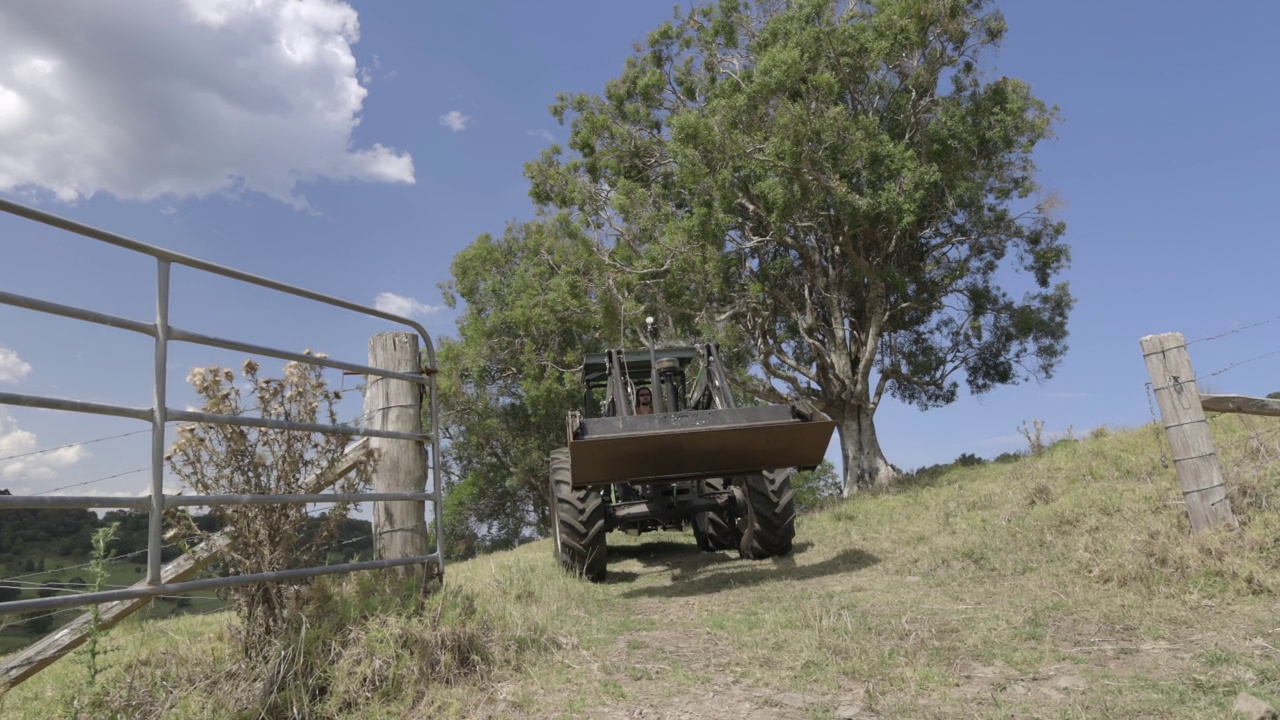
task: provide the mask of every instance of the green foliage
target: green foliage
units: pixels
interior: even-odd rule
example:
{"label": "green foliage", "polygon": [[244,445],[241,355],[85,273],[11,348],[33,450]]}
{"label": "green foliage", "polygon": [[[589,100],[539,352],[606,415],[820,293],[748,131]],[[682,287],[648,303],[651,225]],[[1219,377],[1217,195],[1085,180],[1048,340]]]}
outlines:
{"label": "green foliage", "polygon": [[794,499],[796,510],[799,514],[825,508],[842,497],[842,484],[831,462],[825,459],[814,471],[804,471],[793,474],[791,484],[795,494]]}
{"label": "green foliage", "polygon": [[566,413],[581,404],[580,367],[584,353],[604,348],[605,327],[616,324],[620,305],[597,280],[603,276],[599,260],[570,223],[548,221],[511,225],[500,239],[485,235],[456,256],[451,267],[453,279],[443,287],[447,304],[465,300],[465,312],[459,320],[459,338],[442,340],[438,353],[441,371],[438,384],[446,445],[447,486],[444,529],[449,553],[463,558],[481,550],[512,547],[533,532],[543,534],[548,528],[549,451],[566,443]]}
{"label": "green foliage", "polygon": [[[810,397],[842,423],[847,468],[865,485],[888,467],[873,436],[871,416],[885,392],[925,409],[953,402],[962,380],[974,394],[1036,374],[1049,377],[1065,352],[1066,318],[1074,302],[1066,285],[1053,279],[1069,263],[1063,223],[1052,219],[1053,199],[1040,193],[1031,156],[1036,145],[1050,137],[1057,114],[1016,78],[985,79],[978,61],[1000,43],[1007,27],[985,0],[895,0],[850,4],[829,0],[803,0],[791,3],[721,2],[697,7],[654,30],[601,95],[562,95],[551,111],[572,129],[567,150],[554,146],[527,167],[532,196],[547,215],[573,219],[607,264],[613,288],[669,318],[672,326],[716,334],[727,349],[745,353],[761,374],[740,377],[758,396],[779,400],[787,392]],[[1015,293],[1000,284],[1018,271],[1030,277]]]}
{"label": "green foliage", "polygon": [[[953,470],[961,468],[974,468],[986,465],[989,461],[972,453],[963,453],[949,463],[936,464],[919,468],[910,474],[909,479],[920,484],[928,484],[946,476]],[[1001,463],[1008,462],[1022,457],[1016,453],[1004,453],[991,462]]]}
{"label": "green foliage", "polygon": [[[91,549],[91,537],[99,525],[99,516],[88,510],[19,510],[0,512],[0,553],[21,555],[27,547],[45,549],[51,544],[63,555],[87,555]],[[22,568],[26,572],[39,572],[40,556],[32,556],[24,558]],[[1,489],[0,495],[11,495],[9,489]]]}

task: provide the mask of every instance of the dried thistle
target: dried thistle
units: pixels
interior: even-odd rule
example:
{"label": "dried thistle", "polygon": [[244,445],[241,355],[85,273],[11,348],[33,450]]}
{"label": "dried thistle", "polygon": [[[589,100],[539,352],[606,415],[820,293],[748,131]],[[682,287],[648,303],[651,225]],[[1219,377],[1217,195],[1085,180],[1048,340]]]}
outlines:
{"label": "dried thistle", "polygon": [[[313,480],[342,458],[349,438],[345,435],[197,423],[179,425],[177,436],[166,457],[173,472],[197,494],[299,494],[319,491]],[[223,563],[231,574],[251,574],[321,564],[330,538],[347,519],[348,503],[338,503],[320,519],[312,518],[301,504],[223,506],[212,511],[227,529],[231,540],[223,555]],[[240,386],[232,369],[215,366],[192,369],[187,381],[202,398],[204,412],[231,416],[248,415],[294,422],[337,425],[336,394],[329,392],[320,367],[294,362],[286,364],[283,378],[260,378],[260,366],[250,359],[242,364]],[[230,594],[241,622],[242,646],[249,657],[267,647],[297,621],[307,583],[261,583],[233,589]],[[372,466],[364,463],[334,488],[341,492],[358,492],[368,486]]]}

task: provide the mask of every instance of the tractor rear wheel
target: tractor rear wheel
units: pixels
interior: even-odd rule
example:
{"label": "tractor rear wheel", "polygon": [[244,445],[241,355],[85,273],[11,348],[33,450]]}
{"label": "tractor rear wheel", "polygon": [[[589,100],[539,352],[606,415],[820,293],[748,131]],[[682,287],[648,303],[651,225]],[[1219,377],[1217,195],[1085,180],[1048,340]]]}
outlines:
{"label": "tractor rear wheel", "polygon": [[[737,525],[729,509],[725,507],[717,511],[708,511],[696,513],[693,518],[693,528],[697,545],[702,551],[713,552],[735,549],[739,541]],[[699,482],[699,494],[703,496],[722,492],[728,489],[728,482],[719,478],[712,478]]]}
{"label": "tractor rear wheel", "polygon": [[786,555],[791,551],[795,532],[794,491],[791,486],[790,478],[791,472],[789,468],[745,476],[734,489],[742,491],[739,498],[743,511],[739,523],[741,534],[738,546],[741,557],[748,559],[764,559]]}
{"label": "tractor rear wheel", "polygon": [[550,454],[550,485],[552,505],[552,528],[556,560],[565,568],[594,582],[605,580],[607,563],[607,547],[606,543],[607,521],[606,506],[599,490],[595,488],[575,490],[572,485],[572,470],[568,448],[558,448]]}

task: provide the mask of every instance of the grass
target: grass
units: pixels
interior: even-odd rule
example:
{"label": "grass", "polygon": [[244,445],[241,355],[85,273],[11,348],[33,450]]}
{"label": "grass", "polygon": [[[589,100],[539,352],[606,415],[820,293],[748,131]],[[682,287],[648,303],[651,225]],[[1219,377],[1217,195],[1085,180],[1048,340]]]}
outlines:
{"label": "grass", "polygon": [[[799,518],[796,551],[788,558],[758,563],[696,551],[688,534],[610,535],[610,580],[597,586],[577,581],[554,568],[546,540],[448,567],[447,590],[422,600],[353,577],[325,592],[301,656],[292,680],[271,687],[243,671],[225,615],[131,623],[107,636],[117,646],[96,696],[128,717],[258,717],[250,708],[284,717],[291,706],[301,717],[524,717],[661,716],[831,718],[839,708],[858,708],[865,716],[926,718],[1227,717],[1236,694],[1244,690],[1271,702],[1280,701],[1280,514],[1277,510],[1280,422],[1224,416],[1212,422],[1242,529],[1191,536],[1173,470],[1162,466],[1153,428],[1097,433],[1021,461],[960,469],[884,492],[864,494],[826,511]],[[84,668],[66,659],[4,697],[0,715],[22,719],[67,716],[83,686]]]}

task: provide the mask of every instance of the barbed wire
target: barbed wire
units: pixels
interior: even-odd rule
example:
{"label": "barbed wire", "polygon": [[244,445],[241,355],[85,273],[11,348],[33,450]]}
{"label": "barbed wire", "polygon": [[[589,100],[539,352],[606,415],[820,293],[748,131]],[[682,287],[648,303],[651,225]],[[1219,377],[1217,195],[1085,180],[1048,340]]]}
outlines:
{"label": "barbed wire", "polygon": [[[35,571],[0,579],[0,583],[7,583],[33,577],[93,567],[95,560],[81,564],[68,566],[52,570]],[[191,543],[203,539],[199,536],[188,536],[162,545],[162,548],[176,548],[183,549]],[[117,563],[130,558],[146,554],[149,549],[138,550],[104,559],[103,562],[108,564]]]}
{"label": "barbed wire", "polygon": [[402,404],[391,405],[361,413],[355,416],[345,424],[357,427],[362,427],[362,423],[370,418],[374,414],[386,410],[401,408],[406,408],[419,407],[420,403],[406,403]]}
{"label": "barbed wire", "polygon": [[16,626],[57,615],[75,612],[80,612],[80,608],[64,608],[40,615],[25,617],[21,619],[12,621],[6,620],[0,621],[0,630],[10,627]]}
{"label": "barbed wire", "polygon": [[1216,371],[1206,374],[1198,374],[1193,377],[1184,379],[1177,376],[1169,376],[1174,380],[1171,384],[1155,387],[1148,383],[1154,391],[1174,389],[1187,384],[1206,380],[1223,374],[1238,367],[1269,357],[1280,355],[1280,350],[1275,350],[1241,361],[1232,363]]}
{"label": "barbed wire", "polygon": [[[47,583],[40,583],[30,582],[14,584],[6,584],[0,581],[0,589],[8,589],[22,591],[33,591],[44,590],[71,595],[83,595],[91,592],[132,588],[133,585],[110,584],[104,583],[97,586],[97,590],[77,589],[78,588],[94,588],[93,583],[72,583],[57,581],[51,581]],[[159,595],[147,596],[153,599],[176,599],[184,597],[207,600],[222,600],[216,596],[198,595],[163,594]],[[94,603],[86,603],[87,606]],[[65,587],[70,585],[75,587]]]}
{"label": "barbed wire", "polygon": [[[47,575],[53,572],[63,572],[92,567],[95,563],[91,561],[85,563],[64,567],[60,570],[49,570],[30,572],[6,578],[0,579],[0,581],[5,583],[32,577]],[[104,561],[109,563],[122,561],[128,558],[144,554],[149,552],[145,549],[113,557]]]}
{"label": "barbed wire", "polygon": [[[380,535],[415,528],[419,525],[411,525],[387,529],[343,541],[331,545],[327,548],[332,550],[343,546],[374,539]],[[150,623],[144,623],[140,628],[128,633],[113,633],[115,639],[122,640],[150,631]],[[226,611],[230,605],[224,605],[198,613],[182,613],[181,617],[200,617]],[[198,599],[214,599],[221,600],[224,598],[214,598],[202,597]]]}
{"label": "barbed wire", "polygon": [[1216,334],[1195,339],[1185,343],[1186,346],[1218,339],[1250,329],[1266,325],[1273,322],[1280,320],[1280,316],[1275,317]]}
{"label": "barbed wire", "polygon": [[46,495],[63,490],[89,485],[150,470],[150,466],[144,467],[111,475],[77,483],[42,491],[34,494],[31,496],[39,496]]}
{"label": "barbed wire", "polygon": [[1228,371],[1246,364],[1254,362],[1262,359],[1280,354],[1280,350],[1273,350],[1273,351],[1262,354],[1249,359],[1233,363],[1219,370],[1204,376],[1196,379],[1206,379],[1220,375]]}
{"label": "barbed wire", "polygon": [[[223,601],[218,606],[196,613],[174,613],[169,617],[155,619],[197,618],[225,612],[231,607],[222,596],[184,595],[165,595],[153,596],[148,599],[172,599],[179,600],[185,598],[192,600]],[[91,611],[82,606],[74,608],[65,608],[41,615],[28,617],[13,621],[0,623],[0,629],[32,622],[48,617],[71,613],[81,614]],[[329,549],[334,549],[355,543],[372,540],[381,535],[420,527],[416,524],[382,530],[333,544]],[[120,643],[136,636],[155,631],[154,621],[141,622],[132,632],[111,632],[112,639]],[[112,561],[146,552],[140,551],[111,559]],[[120,588],[130,586],[113,585],[107,584],[99,587]],[[77,592],[61,588],[52,588],[66,592]],[[64,568],[63,571],[84,566],[73,566],[73,568]],[[36,583],[22,583],[28,586]],[[87,582],[78,585],[89,585]]]}
{"label": "barbed wire", "polygon": [[151,428],[117,435],[102,437],[90,440],[68,444],[21,453],[4,457],[0,457],[0,462],[2,462],[52,452],[63,449],[102,442],[152,432]]}

